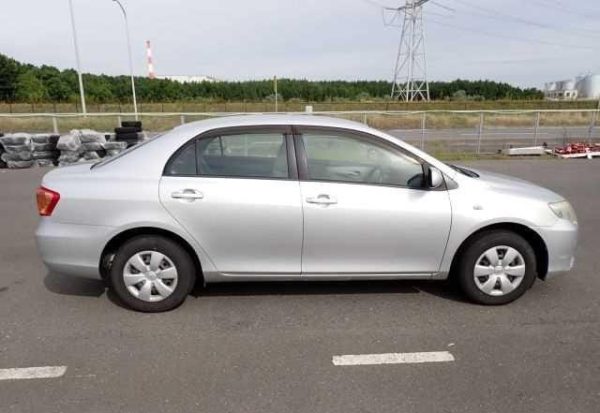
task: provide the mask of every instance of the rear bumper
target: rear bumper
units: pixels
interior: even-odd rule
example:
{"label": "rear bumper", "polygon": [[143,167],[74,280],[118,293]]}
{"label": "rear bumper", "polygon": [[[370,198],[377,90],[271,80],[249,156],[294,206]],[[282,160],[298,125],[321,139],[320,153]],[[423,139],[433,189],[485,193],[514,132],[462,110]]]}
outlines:
{"label": "rear bumper", "polygon": [[551,227],[538,227],[536,230],[544,240],[548,251],[548,270],[546,275],[542,278],[546,280],[569,272],[573,268],[575,260],[575,253],[578,237],[578,226],[563,220]]}
{"label": "rear bumper", "polygon": [[50,272],[63,275],[74,276],[91,279],[101,279],[99,268],[100,257],[113,228],[96,226],[67,224],[54,222],[49,218],[42,218],[35,233],[38,250],[44,263]]}

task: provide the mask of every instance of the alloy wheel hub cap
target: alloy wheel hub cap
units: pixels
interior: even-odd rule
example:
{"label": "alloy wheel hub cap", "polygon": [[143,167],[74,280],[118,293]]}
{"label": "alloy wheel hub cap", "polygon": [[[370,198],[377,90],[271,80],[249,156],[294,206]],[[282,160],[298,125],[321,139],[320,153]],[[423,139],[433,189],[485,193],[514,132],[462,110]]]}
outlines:
{"label": "alloy wheel hub cap", "polygon": [[525,262],[522,254],[512,247],[506,246],[496,246],[485,251],[477,260],[474,269],[474,280],[478,289],[484,293],[491,296],[502,296],[511,293],[521,284],[526,272]]}
{"label": "alloy wheel hub cap", "polygon": [[150,302],[156,302],[164,300],[172,294],[177,286],[178,278],[178,272],[172,260],[164,254],[157,251],[141,251],[129,258],[124,267],[122,275],[124,283],[129,293],[133,296],[143,301]]}

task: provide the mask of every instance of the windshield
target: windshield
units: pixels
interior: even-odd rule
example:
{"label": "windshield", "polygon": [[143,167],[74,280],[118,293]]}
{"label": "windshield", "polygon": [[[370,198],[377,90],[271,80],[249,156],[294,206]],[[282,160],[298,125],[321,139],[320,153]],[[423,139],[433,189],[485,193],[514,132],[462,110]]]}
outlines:
{"label": "windshield", "polygon": [[102,167],[110,163],[115,160],[120,158],[130,153],[152,141],[163,135],[159,134],[148,139],[126,149],[122,152],[114,156],[110,157],[104,157],[101,161],[94,163],[91,167],[91,169]]}

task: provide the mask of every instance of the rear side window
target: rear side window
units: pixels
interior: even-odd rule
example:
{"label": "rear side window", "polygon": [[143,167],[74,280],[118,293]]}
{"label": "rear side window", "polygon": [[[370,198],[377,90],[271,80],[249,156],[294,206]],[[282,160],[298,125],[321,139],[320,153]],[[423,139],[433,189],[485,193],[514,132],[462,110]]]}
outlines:
{"label": "rear side window", "polygon": [[194,141],[189,143],[178,152],[175,155],[169,162],[165,170],[165,175],[172,176],[195,176],[197,173],[196,146],[196,141]]}
{"label": "rear side window", "polygon": [[198,175],[209,176],[247,177],[270,178],[288,178],[288,162],[285,135],[281,133],[249,133],[245,134],[236,134],[200,139],[197,144]]}

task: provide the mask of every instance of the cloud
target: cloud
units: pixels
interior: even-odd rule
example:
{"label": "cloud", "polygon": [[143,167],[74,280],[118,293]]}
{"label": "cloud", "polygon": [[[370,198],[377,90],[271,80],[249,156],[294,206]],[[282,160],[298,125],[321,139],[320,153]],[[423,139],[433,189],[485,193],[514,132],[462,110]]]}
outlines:
{"label": "cloud", "polygon": [[[223,79],[263,78],[273,76],[318,79],[391,79],[400,32],[398,28],[384,27],[377,3],[392,5],[399,1],[333,0],[203,0],[122,0],[129,14],[133,45],[135,73],[146,74],[144,42],[149,39],[153,42],[156,71],[161,74],[204,74]],[[435,0],[438,4],[450,6],[455,12],[430,4],[425,17],[429,78],[433,80],[489,78],[525,86],[542,86],[545,81],[573,76],[583,72],[600,69],[600,55],[592,50],[576,49],[565,45],[595,46],[599,39],[593,33],[597,21],[588,17],[596,11],[600,17],[600,8],[594,0],[581,1],[568,7],[574,13],[566,13],[560,0],[538,0],[526,3],[519,0],[461,1]],[[5,5],[4,14],[7,19],[0,26],[0,51],[20,60],[37,64],[50,64],[63,68],[75,66],[68,7],[68,1],[22,0]],[[128,71],[123,21],[118,7],[111,0],[74,0],[83,70],[98,73],[122,74]],[[537,26],[505,17],[512,16],[541,23]],[[471,7],[469,3],[497,11],[496,15]],[[577,27],[577,32],[565,28]],[[557,30],[546,29],[545,24]]]}

